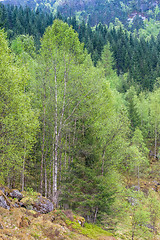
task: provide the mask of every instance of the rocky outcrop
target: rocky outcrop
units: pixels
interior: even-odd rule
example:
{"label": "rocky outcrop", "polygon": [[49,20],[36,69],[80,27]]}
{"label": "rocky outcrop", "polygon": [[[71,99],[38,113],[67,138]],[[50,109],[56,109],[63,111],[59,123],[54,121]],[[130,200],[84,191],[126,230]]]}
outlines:
{"label": "rocky outcrop", "polygon": [[37,201],[34,202],[33,206],[33,210],[34,210],[40,213],[45,214],[50,212],[53,211],[54,207],[52,202],[51,201],[47,199],[42,197],[41,195],[37,200]]}
{"label": "rocky outcrop", "polygon": [[[0,207],[4,208],[9,210],[11,207],[16,207],[20,208],[21,207],[25,208],[29,210],[33,210],[39,213],[44,214],[51,212],[54,208],[53,203],[48,199],[44,197],[43,197],[38,193],[35,194],[37,195],[31,196],[27,195],[27,192],[23,197],[23,195],[20,191],[16,189],[11,190],[7,189],[6,191],[6,188],[1,186],[0,195]],[[9,198],[12,198],[10,202]],[[13,198],[13,202],[12,200]]]}
{"label": "rocky outcrop", "polygon": [[13,198],[17,198],[19,202],[23,197],[23,195],[18,191],[20,190],[15,190],[17,189],[13,190],[10,192],[10,196]]}
{"label": "rocky outcrop", "polygon": [[[0,239],[8,240],[11,239],[21,239],[26,240],[33,239],[44,239],[49,240],[49,239],[82,240],[89,240],[93,239],[110,240],[115,239],[110,236],[111,234],[101,229],[95,228],[85,228],[85,219],[80,216],[74,215],[71,210],[53,210],[53,203],[49,200],[38,193],[32,192],[23,192],[23,196],[18,190],[12,190],[4,188],[0,190]],[[97,234],[95,238],[93,237],[89,237],[88,235],[90,231],[92,231],[90,235],[92,236],[92,232],[94,231],[93,235]]]}
{"label": "rocky outcrop", "polygon": [[20,206],[25,208],[29,210],[33,210],[39,213],[45,214],[50,212],[53,211],[54,207],[52,202],[48,199],[44,197],[37,195],[36,197],[32,198],[28,196],[25,196],[19,203]]}
{"label": "rocky outcrop", "polygon": [[2,191],[1,189],[0,192],[0,207],[4,208],[9,210],[12,205],[8,198],[6,196]]}
{"label": "rocky outcrop", "polygon": [[[0,239],[8,240],[17,239],[29,240],[44,239],[48,240],[53,239],[58,240],[62,239],[69,240],[89,240],[93,239],[106,240],[116,240],[107,233],[108,232],[101,229],[99,231],[97,225],[94,231],[93,225],[91,229],[89,228],[81,227],[81,223],[84,223],[85,219],[79,216],[75,216],[71,210],[64,211],[60,210],[55,210],[47,214],[40,213],[33,210],[29,210],[23,207],[15,208],[17,207],[11,207],[10,210],[0,207]],[[38,200],[36,201],[37,196],[33,196],[33,201],[31,202],[36,202],[40,208],[40,212],[48,209],[51,210],[46,199],[42,197],[38,197]],[[88,234],[91,230],[93,232],[93,236],[96,234],[96,237],[90,237],[89,238]],[[46,203],[45,209],[41,206]],[[15,201],[15,199],[12,200]]]}

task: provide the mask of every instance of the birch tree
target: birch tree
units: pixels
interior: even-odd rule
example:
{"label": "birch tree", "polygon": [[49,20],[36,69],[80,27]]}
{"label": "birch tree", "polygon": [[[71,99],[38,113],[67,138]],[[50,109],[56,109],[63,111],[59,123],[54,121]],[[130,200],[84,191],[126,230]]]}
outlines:
{"label": "birch tree", "polygon": [[46,73],[45,78],[47,78],[49,95],[51,113],[50,117],[52,120],[52,177],[52,190],[53,200],[56,205],[58,204],[58,172],[59,166],[60,150],[63,140],[65,137],[65,130],[71,126],[73,121],[75,126],[75,118],[73,117],[80,105],[88,95],[90,91],[86,92],[86,84],[87,84],[84,80],[85,73],[84,68],[84,61],[86,65],[86,72],[88,67],[90,67],[91,63],[89,59],[86,62],[86,54],[83,49],[83,45],[79,43],[78,37],[74,30],[66,24],[59,20],[55,20],[54,24],[46,30],[42,40],[41,55],[44,61],[43,69]]}
{"label": "birch tree", "polygon": [[158,143],[160,132],[160,116],[159,118],[160,110],[160,90],[158,89],[156,90],[150,94],[149,99],[150,116],[151,129],[152,135],[154,138],[154,158],[158,157],[157,156],[158,150]]}

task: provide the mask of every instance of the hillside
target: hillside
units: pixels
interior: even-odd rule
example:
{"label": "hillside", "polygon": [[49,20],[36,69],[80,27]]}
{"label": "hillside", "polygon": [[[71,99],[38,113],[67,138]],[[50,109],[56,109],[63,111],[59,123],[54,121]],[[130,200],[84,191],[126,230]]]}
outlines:
{"label": "hillside", "polygon": [[[58,11],[63,15],[68,17],[75,15],[81,20],[88,21],[90,25],[94,26],[100,22],[104,24],[109,24],[110,22],[114,22],[117,17],[121,21],[126,25],[131,21],[135,20],[135,18],[140,18],[142,21],[147,18],[154,18],[155,16],[154,12],[160,5],[160,1],[156,1],[154,0],[150,1],[138,0],[131,1],[131,0],[125,1],[127,0],[121,0],[123,1],[117,0],[107,1],[103,0],[99,1],[100,0],[84,0],[80,1],[72,0],[71,1],[67,0],[34,0],[0,0],[5,4],[13,4],[18,6],[22,5],[23,7],[27,5],[28,6],[33,9],[37,9],[38,7],[45,10],[54,12]],[[156,15],[159,19],[159,10]]]}
{"label": "hillside", "polygon": [[[51,239],[58,240],[88,240],[92,239],[107,240],[116,240],[111,234],[97,226],[90,224],[85,223],[85,219],[77,215],[74,215],[72,211],[70,210],[63,211],[54,209],[54,210],[48,208],[52,203],[48,200],[44,198],[41,198],[39,194],[34,192],[25,192],[21,193],[17,190],[10,190],[2,186],[0,186],[0,205],[0,239],[13,239],[32,240],[36,239],[47,240]],[[35,208],[36,205],[39,208]]]}
{"label": "hillside", "polygon": [[[158,240],[160,235],[160,191],[159,159],[160,155],[160,39],[159,31],[160,27],[153,19],[147,23],[148,27],[130,33],[119,20],[109,26],[99,24],[93,28],[88,24],[78,21],[75,16],[66,18],[58,14],[55,19],[51,13],[38,9],[32,10],[28,7],[19,7],[0,4],[0,60],[0,187],[0,207],[0,239],[23,239],[26,234],[29,239],[82,239],[108,240],[110,231],[115,238],[129,240]],[[154,14],[158,17],[159,9],[153,12],[151,8],[138,10],[133,5],[130,14]],[[97,8],[97,13],[104,2],[101,1]],[[109,1],[108,5],[115,7],[114,1]],[[80,2],[82,11],[85,2]],[[96,226],[103,226],[105,232]],[[130,6],[127,6],[126,17]]]}

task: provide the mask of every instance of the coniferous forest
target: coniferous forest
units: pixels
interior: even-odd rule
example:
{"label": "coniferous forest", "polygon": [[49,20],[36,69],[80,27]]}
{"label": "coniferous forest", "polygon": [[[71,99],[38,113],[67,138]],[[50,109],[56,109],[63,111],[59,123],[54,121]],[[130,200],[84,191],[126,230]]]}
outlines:
{"label": "coniferous forest", "polygon": [[[35,11],[27,7],[19,7],[0,4],[0,183],[11,188],[30,192],[35,191],[52,200],[56,208],[65,209],[71,209],[85,218],[87,222],[102,225],[104,229],[110,230],[119,239],[158,239],[160,232],[159,225],[160,204],[159,187],[160,183],[159,168],[160,126],[160,38],[157,32],[157,25],[149,20],[147,28],[141,25],[137,30],[125,27],[118,19],[108,26],[99,22],[94,28],[87,22],[77,20],[76,16],[66,17],[58,13],[54,15],[39,9]],[[122,234],[118,232],[120,225]]]}

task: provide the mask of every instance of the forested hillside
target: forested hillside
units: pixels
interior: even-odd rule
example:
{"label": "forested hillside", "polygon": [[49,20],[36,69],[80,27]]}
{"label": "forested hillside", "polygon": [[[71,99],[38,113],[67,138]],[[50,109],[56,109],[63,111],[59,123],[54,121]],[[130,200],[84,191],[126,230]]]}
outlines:
{"label": "forested hillside", "polygon": [[11,6],[5,6],[0,3],[0,26],[6,30],[8,38],[12,41],[16,36],[26,34],[34,37],[36,49],[38,50],[40,46],[40,39],[43,35],[47,26],[52,25],[54,19],[57,18],[61,19],[73,27],[78,34],[80,42],[83,42],[95,65],[101,58],[103,47],[107,44],[109,44],[113,59],[113,67],[116,71],[118,75],[122,75],[126,72],[129,76],[125,77],[121,91],[126,91],[132,84],[136,85],[141,89],[145,89],[152,90],[157,78],[159,77],[160,55],[160,36],[159,38],[160,25],[156,25],[151,21],[147,23],[147,27],[145,29],[141,29],[136,33],[131,33],[125,29],[121,22],[118,21],[113,25],[108,28],[100,23],[95,29],[92,29],[88,22],[87,26],[84,22],[77,21],[75,17],[71,18],[64,18],[59,14],[54,16],[51,14],[38,10],[35,12],[27,7],[23,9],[22,7],[19,8]]}
{"label": "forested hillside", "polygon": [[100,23],[94,28],[84,21],[80,22],[74,17],[65,17],[59,14],[54,16],[39,9],[35,11],[27,7],[23,8],[0,4],[0,144],[0,183],[9,187],[32,193],[36,191],[53,201],[55,207],[62,209],[71,209],[85,218],[87,222],[92,223],[102,224],[104,229],[111,231],[119,239],[158,239],[159,233],[159,216],[160,210],[159,197],[159,187],[160,183],[159,168],[160,124],[160,74],[159,70],[160,58],[160,43],[156,25],[149,30],[154,25],[152,21],[148,21],[148,26],[131,33],[118,19],[108,27]]}
{"label": "forested hillside", "polygon": [[131,22],[135,23],[135,28],[137,25],[137,21],[142,24],[145,19],[151,19],[159,20],[160,16],[159,12],[160,2],[155,0],[150,1],[140,0],[111,0],[113,1],[107,0],[82,0],[84,1],[70,0],[65,1],[63,0],[5,0],[1,0],[5,4],[10,4],[20,6],[20,5],[24,7],[27,6],[35,10],[39,8],[49,12],[54,12],[58,11],[64,16],[70,17],[75,15],[81,20],[88,21],[91,26],[97,25],[99,22],[109,25],[112,21],[113,23],[117,17],[121,21],[128,27]]}

